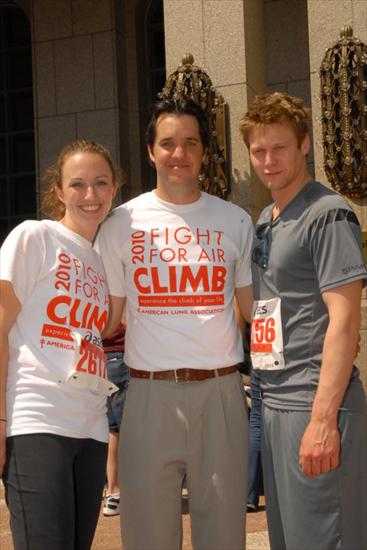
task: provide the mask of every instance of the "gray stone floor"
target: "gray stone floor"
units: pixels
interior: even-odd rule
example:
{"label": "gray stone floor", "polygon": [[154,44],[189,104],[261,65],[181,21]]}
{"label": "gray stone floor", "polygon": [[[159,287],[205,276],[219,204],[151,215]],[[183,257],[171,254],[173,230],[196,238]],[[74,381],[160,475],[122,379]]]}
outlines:
{"label": "gray stone floor", "polygon": [[[253,513],[247,515],[247,539],[246,550],[269,550],[264,501],[261,499],[259,512]],[[119,517],[104,517],[101,512],[92,549],[93,550],[121,550],[121,546],[119,524]],[[0,483],[0,546],[1,550],[13,550],[13,547],[9,525],[9,517],[5,502],[2,483]],[[183,513],[183,529],[184,533],[183,550],[192,550],[190,532],[190,521],[188,513]]]}

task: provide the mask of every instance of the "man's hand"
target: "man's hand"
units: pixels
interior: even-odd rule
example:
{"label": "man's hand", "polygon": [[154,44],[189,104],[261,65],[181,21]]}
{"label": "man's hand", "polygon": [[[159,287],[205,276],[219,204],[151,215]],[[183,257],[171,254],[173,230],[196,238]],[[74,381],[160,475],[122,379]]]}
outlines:
{"label": "man's hand", "polygon": [[324,341],[322,361],[318,386],[312,408],[311,419],[302,437],[299,454],[299,462],[302,470],[306,476],[317,476],[321,474],[330,472],[338,466],[340,458],[340,436],[337,424],[338,412],[350,380],[358,339],[360,323],[360,310],[362,286],[362,281],[358,280],[323,292],[322,297],[329,314],[329,322]]}
{"label": "man's hand", "polygon": [[337,423],[319,419],[311,419],[302,437],[299,454],[299,463],[304,474],[309,477],[314,477],[324,473],[328,473],[337,467],[339,463],[340,453],[340,435],[338,430]]}

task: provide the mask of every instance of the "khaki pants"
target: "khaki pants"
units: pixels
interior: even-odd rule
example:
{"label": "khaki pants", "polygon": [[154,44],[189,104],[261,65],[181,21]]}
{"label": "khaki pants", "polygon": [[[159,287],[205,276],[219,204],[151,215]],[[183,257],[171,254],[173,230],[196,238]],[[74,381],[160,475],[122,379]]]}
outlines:
{"label": "khaki pants", "polygon": [[144,380],[131,378],[126,401],[121,431],[119,455],[119,469],[121,497],[121,521],[123,550],[180,550],[182,541],[181,490],[183,477],[187,475],[187,482],[192,531],[192,541],[194,550],[245,550],[245,509],[247,494],[247,482],[248,426],[247,407],[240,375],[236,373],[200,382],[180,383],[169,381]]}

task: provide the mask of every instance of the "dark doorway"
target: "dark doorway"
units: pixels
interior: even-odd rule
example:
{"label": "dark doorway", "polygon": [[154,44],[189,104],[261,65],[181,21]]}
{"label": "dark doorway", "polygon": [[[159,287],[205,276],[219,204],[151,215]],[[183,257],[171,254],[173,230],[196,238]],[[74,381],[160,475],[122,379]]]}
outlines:
{"label": "dark doorway", "polygon": [[142,179],[142,191],[148,191],[155,187],[155,171],[149,164],[146,151],[145,142],[145,130],[149,117],[151,105],[157,100],[157,95],[162,89],[166,81],[165,57],[164,19],[163,0],[145,0],[139,4],[139,11],[137,15],[137,32],[138,50],[139,76],[139,102],[141,106],[140,130],[141,138],[141,151],[142,165],[141,169]]}
{"label": "dark doorway", "polygon": [[2,243],[9,231],[23,220],[36,217],[37,207],[35,177],[35,158],[32,67],[31,34],[29,21],[22,9],[9,2],[2,2],[0,6],[0,197],[0,243]]}

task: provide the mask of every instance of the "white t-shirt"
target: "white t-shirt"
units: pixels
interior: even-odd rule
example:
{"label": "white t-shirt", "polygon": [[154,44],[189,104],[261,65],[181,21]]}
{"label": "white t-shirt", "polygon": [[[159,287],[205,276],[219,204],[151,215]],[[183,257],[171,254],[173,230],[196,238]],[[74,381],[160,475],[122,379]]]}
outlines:
{"label": "white t-shirt", "polygon": [[[90,242],[69,230],[60,223],[47,220],[39,221],[29,220],[16,227],[6,239],[1,249],[0,278],[11,282],[22,307],[9,334],[9,363],[7,385],[7,436],[32,433],[51,433],[70,437],[92,438],[105,443],[108,439],[105,395],[94,389],[94,381],[105,377],[100,335],[108,315],[108,289],[102,262]],[[75,366],[87,388],[78,387],[72,384],[77,377],[71,375]],[[84,347],[77,347],[83,338]],[[66,382],[69,376],[72,383]]]}
{"label": "white t-shirt", "polygon": [[103,258],[111,295],[119,297],[127,296],[127,324],[125,344],[125,360],[128,366],[139,369],[152,371],[183,368],[213,369],[235,364],[243,360],[243,345],[235,318],[233,304],[234,290],[251,284],[251,260],[252,226],[250,218],[246,212],[237,206],[205,193],[194,204],[176,205],[160,200],[154,191],[142,195],[115,209],[110,217],[102,224],[96,244]]}

